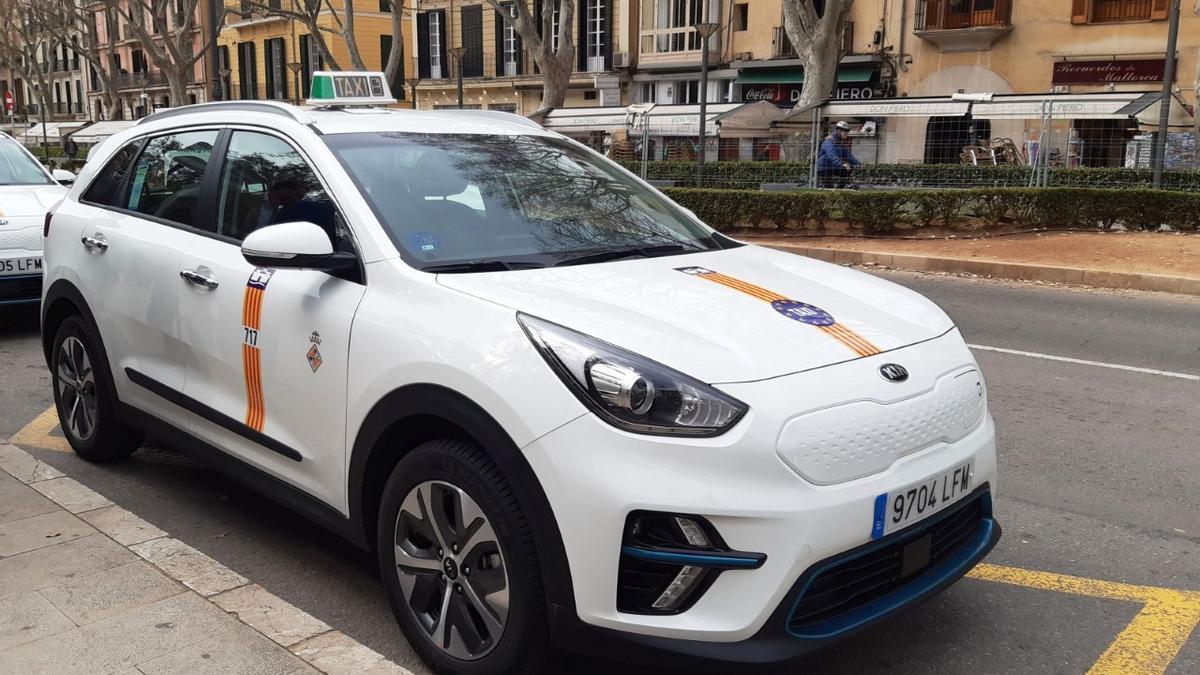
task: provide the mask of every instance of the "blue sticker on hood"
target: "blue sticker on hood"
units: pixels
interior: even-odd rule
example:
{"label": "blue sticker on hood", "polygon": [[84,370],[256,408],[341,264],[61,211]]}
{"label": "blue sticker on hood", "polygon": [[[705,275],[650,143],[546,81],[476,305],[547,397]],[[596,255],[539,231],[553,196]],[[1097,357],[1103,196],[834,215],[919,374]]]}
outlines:
{"label": "blue sticker on hood", "polygon": [[789,318],[802,323],[817,326],[832,326],[836,320],[827,312],[817,307],[803,302],[792,300],[776,300],[771,303],[773,309]]}

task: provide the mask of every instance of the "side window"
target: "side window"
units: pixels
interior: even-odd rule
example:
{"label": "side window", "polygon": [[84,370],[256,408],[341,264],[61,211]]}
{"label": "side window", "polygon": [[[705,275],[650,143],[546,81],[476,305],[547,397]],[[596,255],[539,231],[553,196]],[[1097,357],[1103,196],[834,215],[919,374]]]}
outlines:
{"label": "side window", "polygon": [[119,194],[124,186],[125,179],[133,164],[141,144],[140,138],[122,147],[96,175],[91,184],[82,197],[83,201],[99,205],[125,207],[125,199],[123,194]]}
{"label": "side window", "polygon": [[335,248],[342,239],[335,207],[314,173],[299,153],[288,143],[274,136],[250,131],[234,131],[231,137],[227,155],[222,171],[218,201],[218,233],[239,241],[259,227],[286,222],[311,222],[321,227],[328,233]]}
{"label": "side window", "polygon": [[198,226],[196,212],[198,207],[202,181],[218,134],[216,130],[179,133],[150,139],[139,157],[134,169],[126,205],[126,209],[189,226]]}

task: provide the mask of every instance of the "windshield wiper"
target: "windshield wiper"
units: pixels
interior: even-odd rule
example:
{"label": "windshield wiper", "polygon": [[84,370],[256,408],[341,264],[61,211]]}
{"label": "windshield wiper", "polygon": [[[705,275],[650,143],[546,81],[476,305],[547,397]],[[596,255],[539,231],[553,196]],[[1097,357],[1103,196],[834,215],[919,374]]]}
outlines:
{"label": "windshield wiper", "polygon": [[556,263],[555,266],[565,266],[605,262],[636,257],[643,257],[648,258],[684,252],[696,252],[708,250],[704,248],[687,246],[679,244],[666,244],[662,245],[607,250],[564,259]]}
{"label": "windshield wiper", "polygon": [[524,261],[478,260],[461,262],[428,265],[418,268],[422,271],[433,273],[464,273],[502,271],[521,269],[532,269],[546,267],[541,262]]}

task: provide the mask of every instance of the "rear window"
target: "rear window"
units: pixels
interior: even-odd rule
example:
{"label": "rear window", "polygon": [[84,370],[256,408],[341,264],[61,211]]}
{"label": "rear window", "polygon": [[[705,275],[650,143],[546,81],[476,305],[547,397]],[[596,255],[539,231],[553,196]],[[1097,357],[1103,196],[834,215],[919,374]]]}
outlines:
{"label": "rear window", "polygon": [[98,173],[84,194],[82,199],[86,202],[99,205],[125,207],[125,198],[123,188],[125,184],[125,180],[141,146],[142,140],[137,140],[126,145],[113,156]]}

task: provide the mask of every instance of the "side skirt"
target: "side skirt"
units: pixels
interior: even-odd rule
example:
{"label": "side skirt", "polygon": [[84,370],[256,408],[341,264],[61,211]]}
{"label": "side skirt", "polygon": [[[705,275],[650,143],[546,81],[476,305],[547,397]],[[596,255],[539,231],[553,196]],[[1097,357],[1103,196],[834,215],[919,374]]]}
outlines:
{"label": "side skirt", "polygon": [[247,487],[298,513],[363,550],[370,550],[362,527],[325,503],[173,425],[125,403],[119,403],[120,417],[127,423],[145,430],[147,434],[164,441],[167,446],[194,457]]}

